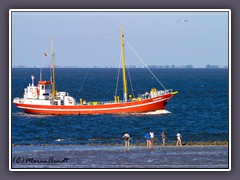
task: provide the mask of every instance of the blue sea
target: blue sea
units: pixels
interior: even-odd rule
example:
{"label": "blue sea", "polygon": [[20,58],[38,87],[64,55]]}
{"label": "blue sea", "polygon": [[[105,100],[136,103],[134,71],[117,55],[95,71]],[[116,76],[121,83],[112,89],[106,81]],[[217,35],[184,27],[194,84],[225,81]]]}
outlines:
{"label": "blue sea", "polygon": [[[150,131],[154,131],[156,140],[155,143],[161,143],[160,135],[162,131],[167,131],[167,143],[172,143],[176,141],[176,132],[181,129],[182,139],[183,142],[229,141],[229,90],[228,69],[151,69],[165,87],[179,92],[167,104],[166,109],[169,113],[136,114],[114,115],[69,115],[65,116],[39,115],[26,114],[22,110],[17,108],[12,103],[11,126],[11,130],[12,144],[24,146],[25,145],[90,145],[123,144],[122,136],[124,132],[128,131],[134,143],[138,143],[145,142],[145,134]],[[118,73],[118,69],[110,68],[56,68],[56,89],[59,91],[67,91],[72,96],[78,100],[81,98],[90,101],[113,101],[116,89],[116,85]],[[129,79],[128,91],[136,96],[147,91],[154,87],[158,89],[162,89],[160,85],[148,71],[147,69],[135,68],[129,70],[130,75],[133,88],[132,92]],[[31,75],[35,75],[35,86],[39,80],[40,69],[36,68],[12,68],[12,98],[23,96],[24,89],[31,81]],[[51,75],[51,70],[43,67],[42,72],[42,80],[49,80]],[[118,88],[118,94],[122,99],[122,80],[120,77]]]}

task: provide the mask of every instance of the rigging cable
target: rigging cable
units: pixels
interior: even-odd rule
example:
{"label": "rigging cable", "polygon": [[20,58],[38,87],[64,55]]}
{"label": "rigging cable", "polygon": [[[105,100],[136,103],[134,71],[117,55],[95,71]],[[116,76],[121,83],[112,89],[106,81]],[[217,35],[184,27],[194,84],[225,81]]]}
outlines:
{"label": "rigging cable", "polygon": [[162,87],[166,90],[166,89],[162,83],[161,83],[155,75],[149,68],[142,59],[136,52],[128,42],[125,43],[129,46],[129,47],[134,53],[141,61],[143,64],[150,72]]}
{"label": "rigging cable", "polygon": [[117,81],[116,85],[115,96],[117,96],[118,84],[119,82],[120,70],[121,56],[121,52],[120,50],[120,55],[118,68],[118,72]]}
{"label": "rigging cable", "polygon": [[121,31],[115,31],[117,32],[113,32],[104,34],[97,36],[90,37],[86,38],[83,38],[75,40],[70,40],[64,41],[56,42],[53,44],[60,44],[71,43],[75,42],[84,41],[96,39],[101,38],[108,36],[114,35],[120,32]]}
{"label": "rigging cable", "polygon": [[133,89],[132,83],[130,75],[129,68],[127,68],[127,71],[128,75],[131,88],[133,97],[134,99],[135,97]]}
{"label": "rigging cable", "polygon": [[75,99],[77,99],[79,95],[84,83],[89,71],[89,67],[88,67],[83,80],[78,92],[78,93]]}

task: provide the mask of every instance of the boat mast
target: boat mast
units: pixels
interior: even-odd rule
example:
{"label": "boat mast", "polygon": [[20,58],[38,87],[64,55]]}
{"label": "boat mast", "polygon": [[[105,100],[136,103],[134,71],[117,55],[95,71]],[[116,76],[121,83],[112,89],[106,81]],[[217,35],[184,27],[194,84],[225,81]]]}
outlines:
{"label": "boat mast", "polygon": [[51,50],[52,64],[52,95],[54,100],[56,97],[55,82],[55,71],[54,58],[54,54],[55,56],[54,51],[54,47],[53,34],[51,37]]}
{"label": "boat mast", "polygon": [[123,95],[124,97],[124,101],[127,102],[127,86],[126,71],[125,59],[124,48],[124,36],[122,26],[121,24],[120,30],[121,34],[120,32],[121,36],[121,49],[122,65],[123,81],[124,91]]}
{"label": "boat mast", "polygon": [[42,81],[42,69],[40,67],[40,81]]}

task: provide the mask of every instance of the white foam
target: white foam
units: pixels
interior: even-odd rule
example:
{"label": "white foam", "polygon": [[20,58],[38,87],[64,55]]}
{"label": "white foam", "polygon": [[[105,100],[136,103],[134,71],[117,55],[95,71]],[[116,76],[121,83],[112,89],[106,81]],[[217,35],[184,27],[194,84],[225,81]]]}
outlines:
{"label": "white foam", "polygon": [[31,117],[29,118],[33,117],[38,118],[42,118],[51,116],[53,115],[48,115],[34,114],[30,114],[22,112],[17,112],[12,114],[16,116]]}
{"label": "white foam", "polygon": [[155,111],[148,112],[144,113],[140,113],[142,114],[149,115],[156,115],[165,114],[169,114],[172,112],[165,110],[157,110]]}

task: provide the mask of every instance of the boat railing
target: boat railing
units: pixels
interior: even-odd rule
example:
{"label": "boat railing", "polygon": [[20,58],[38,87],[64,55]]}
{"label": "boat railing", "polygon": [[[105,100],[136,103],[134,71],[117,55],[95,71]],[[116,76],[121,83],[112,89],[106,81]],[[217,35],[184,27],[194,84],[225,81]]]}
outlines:
{"label": "boat railing", "polygon": [[160,95],[171,94],[172,93],[172,89],[167,89],[169,90],[162,90],[158,91],[158,95],[159,95],[162,96]]}
{"label": "boat railing", "polygon": [[[153,93],[144,94],[140,94],[139,93],[138,98],[129,99],[127,102],[131,102],[136,100],[136,101],[148,99],[155,97],[160,96],[167,94],[171,94],[172,93],[172,89],[167,89],[169,90],[162,90],[156,91]],[[121,100],[117,102],[113,101],[97,101],[99,102],[90,101],[83,105],[98,105],[109,104],[118,103],[122,103],[126,102]],[[80,103],[77,103],[77,105],[80,105]]]}
{"label": "boat railing", "polygon": [[147,91],[145,94],[140,94],[139,93],[138,98],[144,99],[148,99],[153,98],[159,96],[161,96],[167,94],[171,94],[172,93],[172,89],[168,89],[164,90],[161,90],[157,91],[157,90],[153,92],[148,93]]}
{"label": "boat railing", "polygon": [[13,102],[16,103],[23,103],[23,98],[21,98],[17,97],[13,99]]}
{"label": "boat railing", "polygon": [[84,104],[80,103],[75,103],[78,105],[84,105],[88,106],[91,105],[89,106],[96,105],[111,104],[116,103],[123,103],[123,101],[113,102],[115,101],[96,101],[98,102],[94,101],[89,101]]}

